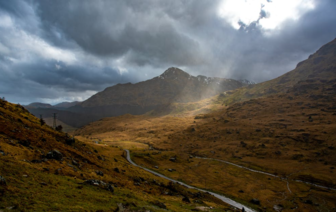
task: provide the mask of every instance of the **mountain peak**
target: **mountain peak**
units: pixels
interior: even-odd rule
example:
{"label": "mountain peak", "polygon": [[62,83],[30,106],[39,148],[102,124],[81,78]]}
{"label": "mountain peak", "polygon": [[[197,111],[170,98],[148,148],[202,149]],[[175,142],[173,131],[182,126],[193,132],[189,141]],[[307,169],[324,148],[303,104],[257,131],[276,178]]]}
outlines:
{"label": "mountain peak", "polygon": [[164,73],[159,76],[161,78],[174,78],[183,76],[185,77],[189,77],[190,75],[186,72],[178,68],[174,67],[171,67],[167,69]]}

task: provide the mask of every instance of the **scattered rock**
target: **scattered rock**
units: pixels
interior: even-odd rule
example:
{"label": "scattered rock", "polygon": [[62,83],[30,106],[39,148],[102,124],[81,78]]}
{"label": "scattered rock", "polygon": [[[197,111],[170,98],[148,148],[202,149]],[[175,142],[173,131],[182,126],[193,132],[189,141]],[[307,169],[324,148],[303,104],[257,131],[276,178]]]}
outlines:
{"label": "scattered rock", "polygon": [[183,197],[182,201],[187,203],[191,203],[190,199],[186,196],[184,197]]}
{"label": "scattered rock", "polygon": [[159,167],[158,166],[154,166],[154,168],[158,169]]}
{"label": "scattered rock", "polygon": [[118,173],[120,173],[120,172],[118,168],[114,168],[114,171]]}
{"label": "scattered rock", "polygon": [[59,161],[63,159],[63,155],[57,150],[56,149],[52,150],[53,151],[47,153],[46,157],[49,159],[52,159],[59,160]]}
{"label": "scattered rock", "polygon": [[60,169],[56,169],[55,172],[56,175],[61,174],[62,174],[62,168],[58,168]]}
{"label": "scattered rock", "polygon": [[4,177],[0,176],[0,185],[7,185],[6,181]]}
{"label": "scattered rock", "polygon": [[72,164],[76,166],[78,166],[79,165],[77,161],[76,160],[72,160]]}
{"label": "scattered rock", "polygon": [[118,161],[115,157],[114,160],[115,162],[119,162]]}
{"label": "scattered rock", "polygon": [[240,143],[242,147],[246,147],[248,145],[243,141],[240,142]]}
{"label": "scattered rock", "polygon": [[122,203],[117,203],[118,208],[117,211],[118,212],[124,212],[125,209],[124,208]]}
{"label": "scattered rock", "polygon": [[173,157],[169,159],[170,161],[175,162],[176,162],[176,158],[174,157]]}
{"label": "scattered rock", "polygon": [[250,202],[257,205],[260,205],[260,200],[256,199],[252,199]]}
{"label": "scattered rock", "polygon": [[164,203],[157,201],[156,201],[152,203],[160,208],[166,209],[166,205]]}
{"label": "scattered rock", "polygon": [[113,193],[114,191],[114,189],[112,185],[104,182],[104,181],[99,180],[95,179],[89,179],[91,180],[86,180],[84,183],[91,185],[97,186],[102,188]]}
{"label": "scattered rock", "polygon": [[274,205],[273,208],[276,212],[281,212],[283,210],[283,206],[281,205]]}
{"label": "scattered rock", "polygon": [[4,153],[1,149],[0,151],[0,155],[5,155],[5,151]]}
{"label": "scattered rock", "polygon": [[96,174],[100,176],[104,176],[104,173],[101,171],[98,170],[97,169]]}
{"label": "scattered rock", "polygon": [[22,145],[27,147],[30,146],[30,141],[26,140],[21,141],[17,142]]}
{"label": "scattered rock", "polygon": [[304,201],[304,203],[309,204],[313,205],[311,204],[313,204],[312,200],[308,200]]}

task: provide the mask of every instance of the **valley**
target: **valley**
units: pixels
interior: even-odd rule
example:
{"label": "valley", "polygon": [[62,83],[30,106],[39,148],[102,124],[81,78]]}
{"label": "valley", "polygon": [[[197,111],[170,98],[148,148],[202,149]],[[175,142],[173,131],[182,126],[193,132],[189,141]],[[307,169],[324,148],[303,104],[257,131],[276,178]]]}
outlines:
{"label": "valley", "polygon": [[[194,77],[177,68],[170,68],[157,78],[135,85],[127,84],[113,86],[81,103],[62,103],[70,109],[63,108],[58,117],[67,117],[57,122],[64,125],[65,133],[55,131],[28,112],[24,107],[1,100],[1,159],[5,165],[1,167],[1,176],[6,179],[1,188],[2,208],[12,207],[16,209],[43,210],[47,208],[62,210],[123,211],[233,211],[265,211],[333,211],[336,207],[336,151],[335,147],[336,111],[336,39],[323,47],[300,64],[292,71],[275,79],[263,83],[242,85],[241,82],[214,78]],[[35,103],[27,108],[38,113],[59,110],[53,106]],[[108,117],[121,110],[110,108],[110,102],[116,102],[123,111],[120,115]],[[64,208],[62,204],[69,204],[69,200],[77,202],[72,208]],[[145,110],[131,110],[128,114],[129,107],[123,106],[128,102],[130,107],[140,107]],[[47,198],[55,198],[60,191],[61,197],[54,203]],[[45,118],[46,123],[52,124],[52,118]],[[84,200],[93,196],[88,206]],[[108,112],[98,115],[91,111]],[[105,118],[92,122],[97,116]],[[139,93],[148,89],[145,96]],[[56,193],[48,195],[50,189]],[[73,110],[80,107],[81,112]],[[22,201],[32,197],[31,201]]]}

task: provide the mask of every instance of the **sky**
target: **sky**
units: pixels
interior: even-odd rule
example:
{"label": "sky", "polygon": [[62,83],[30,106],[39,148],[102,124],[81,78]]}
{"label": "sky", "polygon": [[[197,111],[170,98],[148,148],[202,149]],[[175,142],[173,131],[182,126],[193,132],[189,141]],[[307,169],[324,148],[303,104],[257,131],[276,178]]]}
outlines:
{"label": "sky", "polygon": [[82,101],[94,94],[118,83],[137,82],[150,79],[161,74],[170,67],[177,67],[195,76],[200,75],[238,79],[245,79],[256,82],[260,82],[272,79],[294,69],[297,63],[303,60],[336,37],[336,0],[213,0],[209,1],[189,0],[94,0],[0,0],[0,96],[13,103],[28,104],[32,102],[41,102],[55,104],[64,101]]}

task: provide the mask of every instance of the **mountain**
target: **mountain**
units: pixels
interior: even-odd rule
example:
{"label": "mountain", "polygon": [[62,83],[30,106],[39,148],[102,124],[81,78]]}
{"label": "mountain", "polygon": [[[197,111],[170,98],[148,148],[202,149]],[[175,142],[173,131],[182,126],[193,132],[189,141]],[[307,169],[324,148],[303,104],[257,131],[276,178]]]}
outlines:
{"label": "mountain", "polygon": [[53,106],[53,107],[58,108],[68,108],[76,105],[80,103],[79,101],[75,101],[73,102],[62,102],[58,104],[54,105]]}
{"label": "mountain", "polygon": [[251,98],[264,97],[273,94],[280,93],[284,93],[301,81],[312,80],[327,80],[334,79],[336,75],[336,38],[334,40],[328,43],[321,47],[318,51],[313,54],[309,56],[309,58],[299,63],[298,64],[295,69],[283,75],[271,80],[261,83],[247,86],[241,89],[238,89],[232,92],[228,92],[221,95],[221,100],[226,104],[231,104],[235,102],[251,99]]}
{"label": "mountain", "polygon": [[180,69],[172,67],[168,69],[161,75],[152,79],[134,84],[130,83],[122,84],[118,84],[107,88],[103,91],[96,94],[83,102],[61,103],[52,107],[37,107],[43,104],[34,104],[35,107],[28,106],[27,108],[30,112],[39,117],[41,113],[45,118],[50,117],[57,112],[59,120],[73,127],[80,127],[90,122],[95,121],[101,118],[126,114],[143,114],[156,109],[165,108],[174,103],[183,103],[194,102],[211,97],[225,91],[236,89],[245,85],[247,81],[236,81],[238,80],[202,76],[200,75],[196,77],[188,74]]}
{"label": "mountain", "polygon": [[172,67],[159,76],[152,79],[134,84],[129,83],[125,84],[119,84],[105,89],[105,90],[94,95],[87,100],[73,107],[69,108],[70,111],[76,112],[98,114],[98,116],[103,117],[116,116],[128,113],[131,114],[142,114],[147,112],[176,102],[179,103],[195,102],[218,94],[224,91],[235,89],[244,86],[245,84],[236,80],[202,76],[192,76],[178,68]]}
{"label": "mountain", "polygon": [[37,102],[35,102],[28,105],[24,107],[28,108],[52,108],[53,106],[49,104]]}

